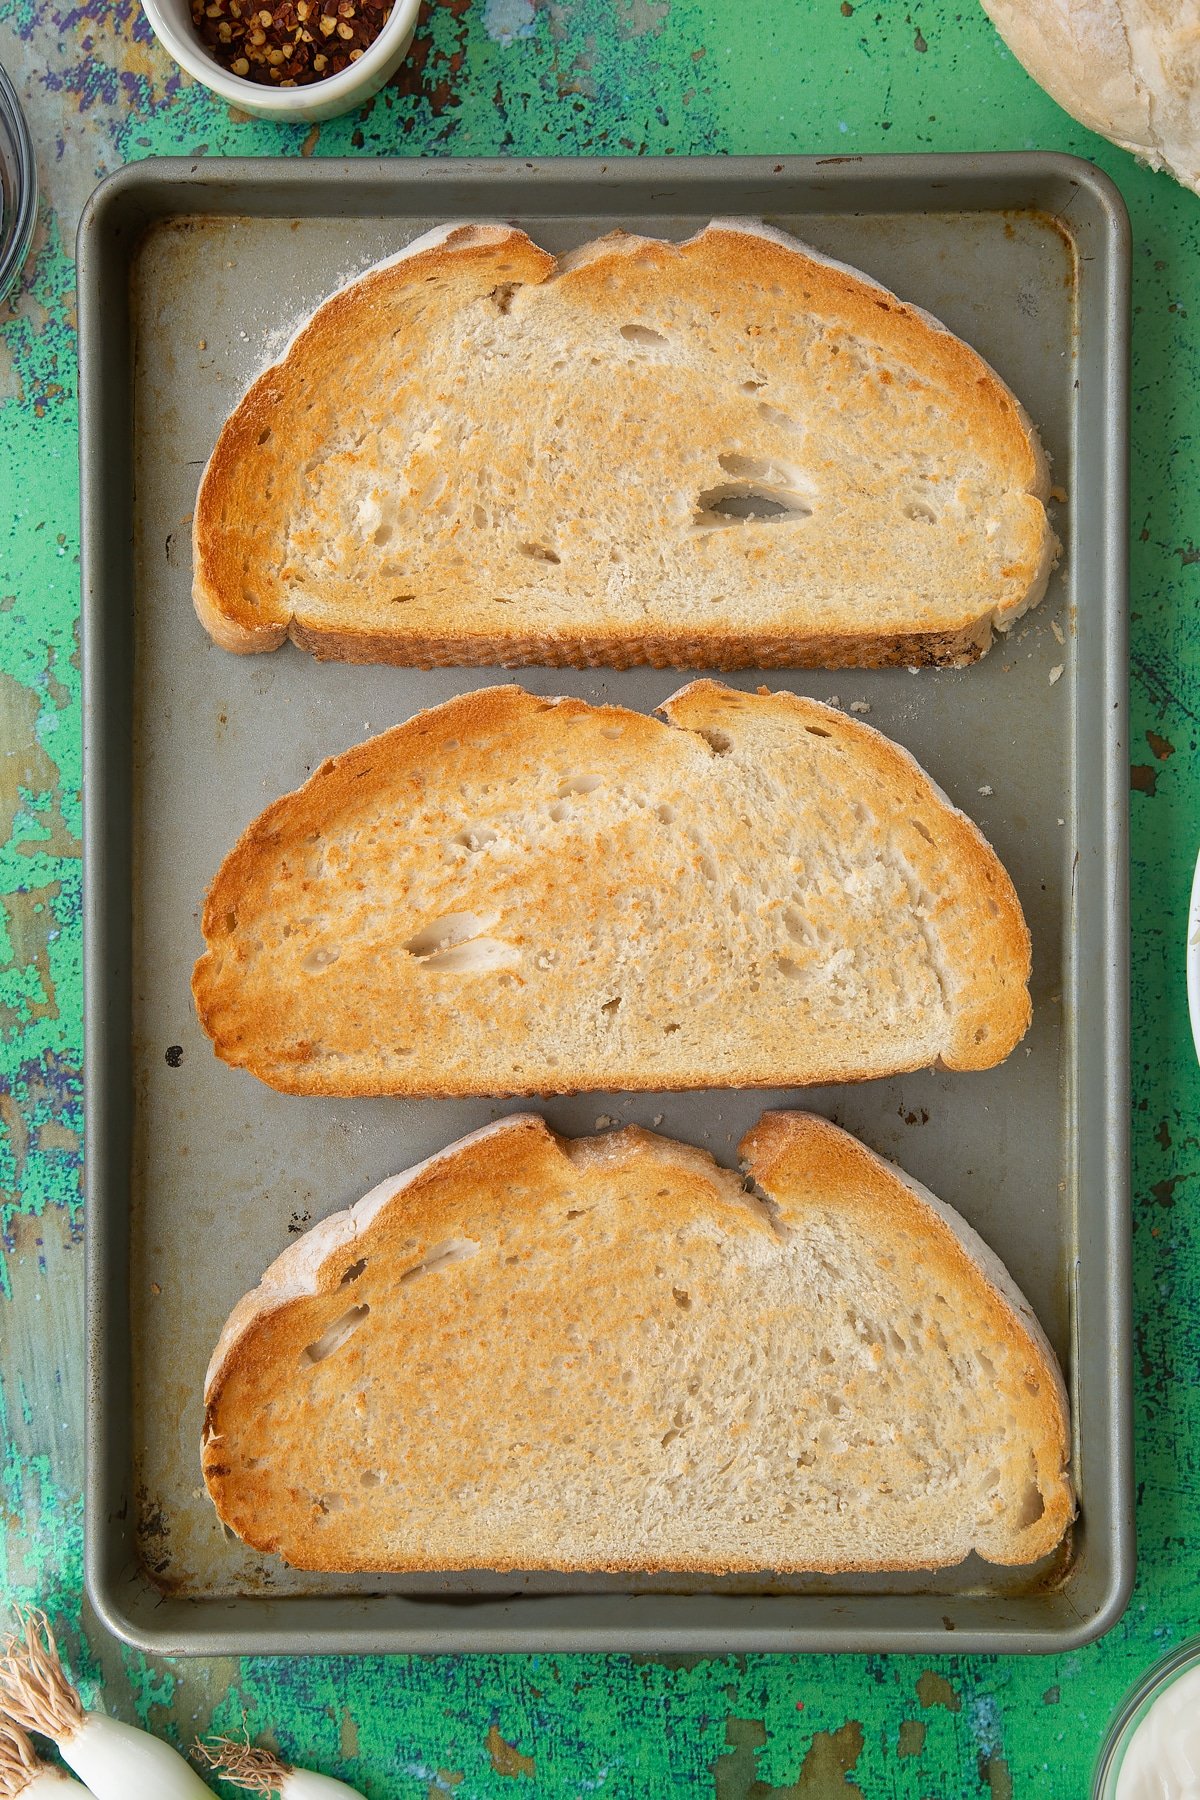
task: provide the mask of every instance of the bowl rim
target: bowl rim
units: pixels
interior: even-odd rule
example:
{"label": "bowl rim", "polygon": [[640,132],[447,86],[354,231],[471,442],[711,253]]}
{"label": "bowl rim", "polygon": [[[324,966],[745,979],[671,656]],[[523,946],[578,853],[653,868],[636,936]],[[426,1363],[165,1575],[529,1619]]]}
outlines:
{"label": "bowl rim", "polygon": [[0,65],[0,109],[10,130],[16,168],[17,193],[14,198],[11,229],[0,238],[0,299],[4,298],[16,282],[28,254],[36,222],[38,202],[38,186],[35,156],[31,133],[16,91],[4,68]]}
{"label": "bowl rim", "polygon": [[1200,1636],[1193,1636],[1183,1641],[1147,1669],[1124,1697],[1105,1735],[1097,1762],[1091,1791],[1093,1800],[1106,1800],[1109,1777],[1119,1771],[1119,1759],[1126,1749],[1150,1702],[1182,1675],[1200,1664]]}
{"label": "bowl rim", "polygon": [[[182,30],[174,13],[162,0],[141,0],[142,8],[156,36],[183,71],[232,104],[262,113],[286,114],[350,97],[377,72],[394,52],[398,38],[406,43],[414,28],[422,0],[394,0],[392,12],[363,56],[336,74],[289,88],[269,87],[228,71],[212,56],[188,23]],[[190,10],[183,0],[184,11]]]}

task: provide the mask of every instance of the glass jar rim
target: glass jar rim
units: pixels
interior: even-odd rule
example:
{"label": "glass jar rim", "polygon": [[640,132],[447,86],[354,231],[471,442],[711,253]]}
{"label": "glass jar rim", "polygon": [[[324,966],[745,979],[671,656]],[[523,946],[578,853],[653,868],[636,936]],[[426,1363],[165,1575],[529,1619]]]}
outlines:
{"label": "glass jar rim", "polygon": [[1092,1789],[1092,1800],[1105,1800],[1109,1778],[1118,1766],[1117,1760],[1126,1749],[1150,1702],[1193,1666],[1200,1666],[1200,1636],[1193,1636],[1183,1641],[1146,1671],[1126,1694],[1105,1736],[1097,1763]]}

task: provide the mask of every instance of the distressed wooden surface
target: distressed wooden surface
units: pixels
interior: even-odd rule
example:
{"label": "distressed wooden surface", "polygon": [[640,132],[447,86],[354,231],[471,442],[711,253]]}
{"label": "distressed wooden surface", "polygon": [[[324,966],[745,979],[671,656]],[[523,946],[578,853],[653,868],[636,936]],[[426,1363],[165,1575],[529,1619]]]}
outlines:
{"label": "distressed wooden surface", "polygon": [[[1074,126],[1020,71],[972,0],[955,7],[885,0],[447,0],[425,15],[410,60],[367,110],[319,127],[270,127],[237,117],[174,72],[130,0],[2,0],[0,57],[22,94],[36,137],[43,199],[32,261],[0,324],[0,1495],[6,1528],[0,1597],[30,1597],[56,1613],[89,1697],[184,1740],[211,1724],[273,1736],[296,1759],[342,1773],[374,1798],[708,1794],[734,1800],[862,1794],[920,1800],[1083,1795],[1109,1716],[1134,1677],[1198,1625],[1200,1582],[1200,1298],[1198,1077],[1186,1022],[1183,957],[1187,893],[1200,830],[1197,760],[1200,440],[1200,374],[1192,312],[1200,308],[1200,201]],[[1053,147],[1091,156],[1118,180],[1131,210],[1134,237],[1132,754],[1136,1341],[1139,1581],[1127,1616],[1100,1645],[1056,1659],[762,1658],[676,1662],[616,1656],[152,1663],[107,1641],[80,1601],[82,1427],[80,733],[73,233],[83,199],[103,172],[148,153],[301,155],[821,153]]]}

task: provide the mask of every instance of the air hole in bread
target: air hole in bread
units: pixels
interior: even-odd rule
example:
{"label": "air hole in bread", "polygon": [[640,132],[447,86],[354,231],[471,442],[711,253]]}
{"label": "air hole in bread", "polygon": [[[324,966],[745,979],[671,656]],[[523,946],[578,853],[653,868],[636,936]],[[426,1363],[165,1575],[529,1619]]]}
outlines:
{"label": "air hole in bread", "polygon": [[339,947],[322,945],[315,948],[302,960],[301,967],[306,973],[317,973],[333,964],[339,959],[340,951]]}
{"label": "air hole in bread", "polygon": [[393,535],[393,523],[390,519],[386,519],[379,524],[373,535],[373,542],[378,547],[384,547],[390,542]]}
{"label": "air hole in bread", "polygon": [[527,557],[533,559],[556,565],[561,564],[561,557],[551,548],[542,544],[529,542],[519,545],[520,552]]}
{"label": "air hole in bread", "polygon": [[672,1297],[675,1303],[680,1309],[685,1311],[690,1310],[692,1304],[690,1294],[687,1290],[672,1287]]}
{"label": "air hole in bread", "polygon": [[697,497],[692,519],[693,529],[709,530],[739,524],[775,524],[801,520],[811,516],[811,506],[799,495],[782,489],[769,493],[750,481],[732,481],[701,492]]}
{"label": "air hole in bread", "polygon": [[803,942],[806,938],[806,923],[802,915],[795,906],[787,906],[782,915],[782,921],[789,936],[795,940]]}
{"label": "air hole in bread", "polygon": [[473,852],[478,851],[497,841],[498,833],[487,826],[472,826],[466,828],[454,836],[452,842]]}
{"label": "air hole in bread", "polygon": [[668,1036],[676,1033],[682,1028],[678,1022],[671,1022],[664,1026],[663,1033]]}
{"label": "air hole in bread", "polygon": [[764,422],[781,429],[800,432],[803,428],[795,419],[780,409],[765,402],[759,402],[757,410]]}
{"label": "air hole in bread", "polygon": [[717,728],[700,728],[698,734],[706,741],[716,756],[723,756],[729,753],[733,746],[733,741],[729,734]]}
{"label": "air hole in bread", "polygon": [[620,335],[629,342],[647,346],[664,345],[669,341],[663,334],[652,328],[636,323],[627,323],[620,328]]}
{"label": "air hole in bread", "polygon": [[562,821],[570,815],[570,808],[564,804],[558,803],[553,805],[549,808],[548,815],[551,821],[557,823]]}
{"label": "air hole in bread", "polygon": [[362,1258],[347,1267],[340,1280],[340,1286],[347,1286],[362,1276],[367,1266],[367,1258]]}
{"label": "air hole in bread", "polygon": [[365,1488],[372,1488],[380,1486],[382,1482],[382,1476],[376,1470],[365,1470],[360,1474],[359,1485]]}
{"label": "air hole in bread", "polygon": [[655,807],[655,815],[662,824],[673,824],[676,818],[676,811],[669,803],[663,803]]}
{"label": "air hole in bread", "polygon": [[703,879],[710,884],[716,884],[718,877],[718,873],[715,861],[709,853],[702,853],[698,860],[698,866]]}
{"label": "air hole in bread", "polygon": [[807,725],[804,729],[808,734],[823,738],[830,738],[832,734],[827,729],[813,725]]}
{"label": "air hole in bread", "polygon": [[403,605],[412,601],[416,596],[410,593],[398,594],[391,596],[390,604],[397,605]]}
{"label": "air hole in bread", "polygon": [[325,1360],[348,1342],[371,1311],[369,1305],[364,1303],[347,1311],[331,1324],[321,1337],[308,1345],[301,1353],[301,1362],[313,1366]]}
{"label": "air hole in bread", "polygon": [[476,973],[491,972],[513,965],[518,959],[518,953],[512,945],[506,942],[481,936],[420,958],[423,968],[432,971],[446,973]]}
{"label": "air hole in bread", "polygon": [[403,945],[405,952],[419,959],[426,958],[477,937],[489,927],[493,920],[484,920],[470,912],[449,913],[426,926]]}
{"label": "air hole in bread", "polygon": [[741,382],[739,391],[745,395],[753,395],[759,391],[766,385],[765,380],[752,378]]}
{"label": "air hole in bread", "polygon": [[989,1034],[989,1026],[985,1024],[979,1026],[973,1034],[975,1044],[982,1044],[987,1038]]}
{"label": "air hole in bread", "polygon": [[937,523],[938,516],[933,508],[922,502],[910,502],[903,507],[904,515],[911,521],[929,524]]}
{"label": "air hole in bread", "polygon": [[256,441],[258,446],[262,447],[270,441],[273,435],[272,429],[267,425],[258,435]]}
{"label": "air hole in bread", "polygon": [[1045,1510],[1045,1501],[1039,1486],[1035,1480],[1029,1482],[1024,1491],[1015,1522],[1018,1529],[1027,1529],[1035,1524],[1043,1517]]}
{"label": "air hole in bread", "polygon": [[566,777],[560,783],[557,790],[557,797],[561,799],[572,794],[588,795],[601,787],[604,778],[598,774],[582,774]]}
{"label": "air hole in bread", "polygon": [[400,1278],[401,1286],[474,1256],[480,1250],[480,1244],[476,1241],[463,1238],[446,1240],[427,1251],[422,1261],[404,1273]]}
{"label": "air hole in bread", "polygon": [[258,609],[259,605],[259,601],[257,595],[247,587],[243,586],[241,593],[241,598],[244,604],[254,609]]}
{"label": "air hole in bread", "polygon": [[621,1006],[622,997],[618,995],[611,999],[601,1004],[600,1011],[607,1015],[613,1015]]}
{"label": "air hole in bread", "polygon": [[790,980],[802,979],[805,973],[804,969],[790,958],[782,954],[776,954],[774,960],[777,970],[786,978]]}
{"label": "air hole in bread", "polygon": [[917,833],[929,844],[933,846],[935,842],[934,836],[923,822],[917,818],[913,818],[910,822]]}

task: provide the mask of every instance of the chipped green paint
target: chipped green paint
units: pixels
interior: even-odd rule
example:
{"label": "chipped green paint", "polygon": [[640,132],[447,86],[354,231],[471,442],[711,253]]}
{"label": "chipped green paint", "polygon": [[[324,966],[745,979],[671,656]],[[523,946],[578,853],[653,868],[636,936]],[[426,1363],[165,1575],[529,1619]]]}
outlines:
{"label": "chipped green paint", "polygon": [[[21,89],[37,136],[44,207],[24,290],[0,318],[0,1502],[6,1523],[0,1593],[37,1599],[53,1611],[85,1693],[186,1743],[197,1731],[250,1729],[292,1756],[350,1779],[375,1800],[710,1796],[733,1800],[866,1796],[870,1800],[1071,1800],[1082,1795],[1107,1721],[1125,1688],[1157,1656],[1197,1626],[1200,1521],[1195,1502],[1200,1416],[1200,1085],[1183,1008],[1182,947],[1190,873],[1200,833],[1200,569],[1194,501],[1200,474],[1200,201],[1083,132],[1036,90],[1000,44],[974,0],[953,9],[896,0],[443,0],[426,14],[406,68],[368,108],[318,128],[265,126],[235,114],[180,78],[150,40],[134,0],[0,0],[0,58]],[[1122,186],[1134,224],[1133,690],[1134,1110],[1140,1580],[1127,1616],[1100,1646],[1050,1660],[854,1657],[663,1661],[615,1656],[151,1663],[112,1644],[81,1602],[81,1215],[80,729],[72,240],[79,209],[98,175],[147,153],[333,155],[859,152],[1037,146],[1092,155]]]}

